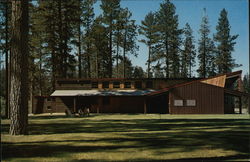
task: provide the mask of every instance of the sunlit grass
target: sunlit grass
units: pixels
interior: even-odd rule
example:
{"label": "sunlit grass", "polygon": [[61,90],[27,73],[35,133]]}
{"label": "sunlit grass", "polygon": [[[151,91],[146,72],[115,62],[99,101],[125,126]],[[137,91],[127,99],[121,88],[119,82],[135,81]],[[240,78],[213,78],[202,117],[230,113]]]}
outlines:
{"label": "sunlit grass", "polygon": [[180,115],[139,114],[135,115],[123,114],[94,114],[90,117],[81,118],[77,117],[73,118],[68,118],[61,115],[38,115],[29,117],[29,135],[23,136],[12,136],[8,135],[9,120],[2,120],[2,131],[1,135],[3,150],[3,161],[80,161],[84,160],[95,161],[156,161],[174,159],[183,160],[187,159],[198,160],[248,160],[250,149],[249,137],[250,133],[250,121],[248,115]]}

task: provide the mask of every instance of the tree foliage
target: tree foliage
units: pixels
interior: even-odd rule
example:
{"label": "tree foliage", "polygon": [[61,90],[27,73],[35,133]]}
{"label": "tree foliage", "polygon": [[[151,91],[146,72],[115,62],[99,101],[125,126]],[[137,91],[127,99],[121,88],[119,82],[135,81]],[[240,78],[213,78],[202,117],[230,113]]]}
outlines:
{"label": "tree foliage", "polygon": [[181,53],[181,71],[182,77],[192,77],[192,67],[196,66],[195,65],[195,61],[196,53],[194,42],[194,38],[192,34],[193,32],[189,24],[187,22],[184,29],[184,40],[183,44],[184,48]]}
{"label": "tree foliage", "polygon": [[199,66],[197,71],[199,76],[204,78],[215,74],[214,64],[215,59],[214,54],[215,53],[214,48],[214,44],[211,38],[210,37],[210,33],[208,16],[206,14],[206,9],[204,9],[204,11],[205,15],[202,18],[202,20],[199,32],[200,36],[200,38],[198,44],[199,45],[198,50],[198,54]]}
{"label": "tree foliage", "polygon": [[151,76],[151,68],[152,56],[156,54],[152,52],[154,52],[157,50],[154,50],[154,49],[157,44],[159,37],[159,33],[157,29],[157,22],[155,13],[151,12],[149,12],[146,16],[144,20],[140,23],[143,24],[140,26],[139,33],[140,34],[145,36],[145,39],[141,39],[140,41],[148,46],[148,57],[147,62],[146,64],[148,65],[147,70],[147,77],[150,78]]}
{"label": "tree foliage", "polygon": [[227,12],[224,8],[220,13],[220,16],[218,20],[218,24],[216,27],[217,32],[214,36],[214,40],[215,40],[217,46],[216,51],[216,63],[218,71],[218,73],[226,73],[231,72],[233,68],[240,66],[238,65],[237,65],[231,55],[234,50],[234,45],[236,44],[235,40],[237,39],[238,35],[231,35],[230,32],[230,28],[229,22],[227,16]]}

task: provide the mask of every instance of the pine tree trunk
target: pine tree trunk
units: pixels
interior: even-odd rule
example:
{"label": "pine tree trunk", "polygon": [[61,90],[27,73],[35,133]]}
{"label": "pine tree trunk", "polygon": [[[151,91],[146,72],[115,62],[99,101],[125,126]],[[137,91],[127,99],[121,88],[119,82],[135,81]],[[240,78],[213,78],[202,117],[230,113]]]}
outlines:
{"label": "pine tree trunk", "polygon": [[207,77],[206,76],[206,38],[204,33],[204,45],[203,49],[204,47],[203,56],[203,78]]}
{"label": "pine tree trunk", "polygon": [[191,66],[192,68],[192,62],[190,58],[189,67],[189,75],[190,79],[192,76],[192,71]]}
{"label": "pine tree trunk", "polygon": [[126,43],[127,39],[126,41],[127,31],[127,29],[125,29],[124,39],[123,52],[123,78],[126,78],[126,67],[125,64],[126,66],[125,60],[126,62],[126,47],[127,41]]}
{"label": "pine tree trunk", "polygon": [[96,78],[100,78],[98,76],[98,68],[99,70],[98,65],[98,57],[99,57],[98,53],[99,51],[97,49],[95,61],[95,65],[96,69],[95,67],[96,73]]}
{"label": "pine tree trunk", "polygon": [[150,62],[151,58],[151,45],[149,45],[149,49],[148,62],[148,73],[147,77],[150,78],[150,68],[151,60]]}
{"label": "pine tree trunk", "polygon": [[63,48],[63,41],[62,43],[63,38],[62,23],[63,19],[62,21],[62,1],[60,0],[58,0],[58,14],[59,22],[58,26],[59,30],[59,56],[60,60],[59,58],[60,63],[59,64],[60,70],[58,69],[56,69],[59,74],[60,77],[64,76],[66,72],[65,71],[64,57]]}
{"label": "pine tree trunk", "polygon": [[114,29],[111,28],[109,40],[109,60],[108,67],[109,69],[108,71],[109,75],[108,73],[109,78],[112,78],[112,30]]}
{"label": "pine tree trunk", "polygon": [[117,38],[116,51],[116,77],[118,78],[119,77],[119,73],[118,62],[119,58],[118,60],[119,56],[119,47],[118,42],[119,42]]}
{"label": "pine tree trunk", "polygon": [[91,75],[91,66],[90,53],[90,44],[88,41],[87,48],[87,58],[88,72],[88,78],[89,78],[93,77]]}
{"label": "pine tree trunk", "polygon": [[24,0],[20,1],[16,0],[12,2],[12,29],[11,33],[12,37],[11,46],[11,55],[12,53],[11,62],[12,62],[11,67],[11,77],[10,100],[10,134],[13,135],[27,134],[28,118],[28,88],[28,0]]}
{"label": "pine tree trunk", "polygon": [[82,78],[82,63],[81,48],[81,20],[79,17],[79,22],[78,26],[79,24],[78,29],[78,77],[81,78]]}
{"label": "pine tree trunk", "polygon": [[165,43],[166,53],[166,61],[165,59],[166,63],[166,78],[169,78],[169,53],[168,46],[168,42],[167,39]]}
{"label": "pine tree trunk", "polygon": [[6,91],[5,106],[5,117],[9,118],[9,65],[8,60],[9,62],[8,51],[8,44],[9,40],[8,35],[8,3],[6,0],[5,13],[5,37],[6,35],[5,40],[5,48],[6,56],[5,61],[6,69],[5,67],[6,71],[6,76],[5,80],[6,84]]}

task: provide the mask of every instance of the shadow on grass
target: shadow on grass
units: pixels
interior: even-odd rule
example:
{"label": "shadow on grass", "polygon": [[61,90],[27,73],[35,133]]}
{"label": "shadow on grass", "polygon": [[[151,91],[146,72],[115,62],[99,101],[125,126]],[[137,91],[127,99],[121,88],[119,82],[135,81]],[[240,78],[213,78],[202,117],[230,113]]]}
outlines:
{"label": "shadow on grass", "polygon": [[[146,149],[155,149],[158,157],[169,152],[157,152],[157,149],[168,148],[176,148],[178,152],[189,152],[198,150],[208,145],[212,148],[235,151],[240,154],[236,156],[209,158],[198,158],[190,159],[195,161],[204,160],[221,160],[244,158],[242,159],[249,158],[249,156],[244,155],[250,153],[249,138],[250,126],[250,121],[246,119],[160,119],[146,119],[112,120],[84,120],[69,121],[71,123],[60,121],[62,123],[48,123],[30,124],[29,127],[31,135],[53,134],[62,135],[65,133],[108,133],[119,132],[123,133],[124,137],[120,138],[105,137],[96,139],[76,140],[53,140],[29,142],[3,143],[3,159],[6,159],[16,157],[45,157],[54,156],[57,154],[87,152],[103,152],[103,150],[107,150],[116,152],[120,149],[125,149],[129,148],[133,149],[137,149],[141,148]],[[61,144],[64,142],[83,143],[90,143],[97,144],[101,142],[117,144],[113,146],[108,145],[102,146],[83,146],[74,146],[65,144]],[[2,130],[5,134],[8,130],[9,125],[2,125]],[[123,145],[123,142],[133,142],[133,145]],[[144,161],[147,159],[135,159],[135,161]],[[190,160],[185,158],[180,160]],[[156,159],[151,159],[150,161],[158,160]],[[37,120],[42,118],[33,118]]]}

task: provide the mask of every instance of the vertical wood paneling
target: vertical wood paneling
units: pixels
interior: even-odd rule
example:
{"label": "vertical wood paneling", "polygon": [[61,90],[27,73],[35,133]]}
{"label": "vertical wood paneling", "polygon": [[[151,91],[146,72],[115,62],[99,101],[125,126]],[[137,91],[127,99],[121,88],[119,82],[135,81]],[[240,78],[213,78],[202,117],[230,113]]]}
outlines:
{"label": "vertical wood paneling", "polygon": [[[187,85],[180,87],[178,87],[170,91],[170,113],[173,114],[223,114],[224,112],[224,92],[223,88],[218,87],[210,85],[203,83],[195,82],[192,84]],[[180,107],[177,107],[173,104],[175,99],[180,99],[184,100],[184,106]],[[186,100],[189,99],[195,99],[196,101],[196,106],[194,107],[186,106]]]}

